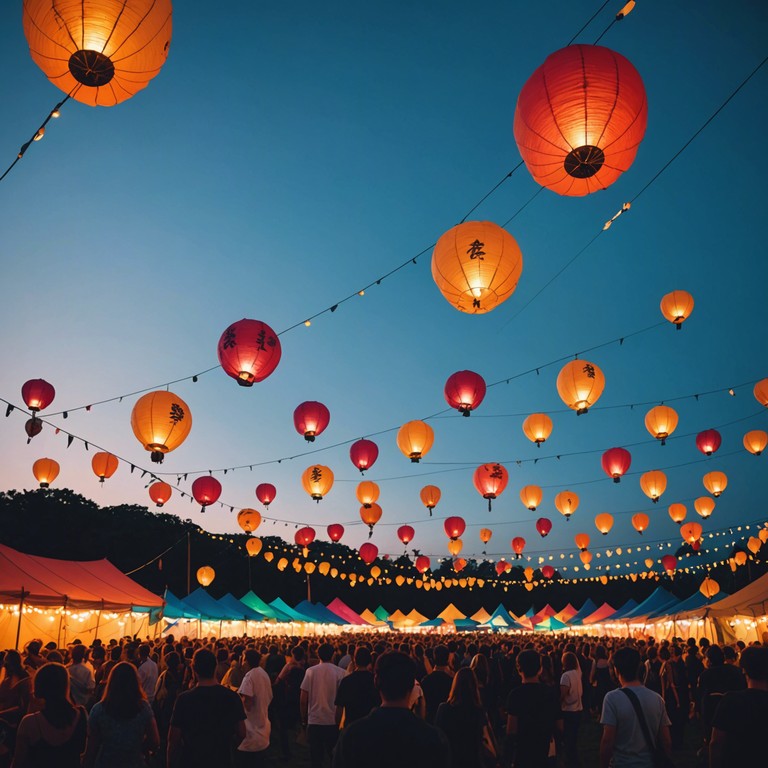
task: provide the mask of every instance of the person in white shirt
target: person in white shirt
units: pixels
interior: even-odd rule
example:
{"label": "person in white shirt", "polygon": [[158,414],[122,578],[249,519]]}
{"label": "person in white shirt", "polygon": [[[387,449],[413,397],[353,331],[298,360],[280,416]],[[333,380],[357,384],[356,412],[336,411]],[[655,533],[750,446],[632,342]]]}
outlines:
{"label": "person in white shirt", "polygon": [[95,677],[91,665],[85,662],[86,650],[85,646],[77,644],[72,648],[71,655],[71,664],[67,667],[70,680],[70,694],[74,703],[78,705],[87,706],[95,689]]}
{"label": "person in white shirt", "polygon": [[301,684],[300,710],[302,717],[302,723],[307,729],[311,768],[322,768],[325,753],[330,757],[338,737],[338,728],[335,718],[335,703],[338,687],[345,673],[341,668],[331,663],[334,650],[332,644],[324,643],[318,649],[320,664],[308,668]]}
{"label": "person in white shirt", "polygon": [[156,686],[159,674],[157,665],[150,657],[150,646],[146,644],[141,644],[138,649],[138,660],[139,662],[137,670],[141,685],[149,703],[152,704],[154,700]]}
{"label": "person in white shirt", "polygon": [[245,768],[261,768],[266,765],[266,756],[270,741],[271,727],[268,711],[272,696],[272,685],[268,673],[260,666],[261,656],[255,649],[247,649],[243,655],[243,667],[246,671],[238,691],[243,701],[246,714],[246,737],[238,747],[236,764]]}
{"label": "person in white shirt", "polygon": [[561,708],[564,728],[563,741],[565,756],[565,768],[578,768],[579,762],[577,746],[579,727],[583,711],[582,699],[583,693],[581,672],[576,654],[570,651],[563,654],[562,660],[563,670],[560,682],[561,700]]}

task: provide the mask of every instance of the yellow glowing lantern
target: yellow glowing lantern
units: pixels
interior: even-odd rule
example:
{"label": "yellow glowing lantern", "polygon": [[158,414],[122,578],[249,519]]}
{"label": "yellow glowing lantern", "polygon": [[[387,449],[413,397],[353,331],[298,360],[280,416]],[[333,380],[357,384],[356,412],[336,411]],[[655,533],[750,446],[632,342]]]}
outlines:
{"label": "yellow glowing lantern", "polygon": [[768,540],[768,529],[764,528],[763,528],[759,530],[758,534],[758,538],[759,538],[761,542],[766,543]]}
{"label": "yellow glowing lantern", "polygon": [[665,445],[667,438],[673,433],[677,426],[678,422],[678,415],[676,411],[669,406],[659,405],[650,409],[645,417],[645,424],[646,428],[652,436],[660,441],[661,445]]}
{"label": "yellow glowing lantern", "polygon": [[542,489],[537,485],[527,485],[520,489],[520,497],[521,501],[526,508],[534,512],[539,505],[540,505],[543,497]]}
{"label": "yellow glowing lantern", "polygon": [[460,553],[463,547],[463,543],[461,539],[458,538],[454,540],[449,540],[447,548],[450,554],[455,557]]}
{"label": "yellow glowing lantern", "polygon": [[262,518],[260,514],[257,510],[250,508],[244,508],[238,513],[237,522],[243,531],[247,533],[252,533],[256,531],[262,522]]}
{"label": "yellow glowing lantern", "polygon": [[371,538],[375,524],[379,521],[382,515],[382,508],[376,502],[367,507],[363,506],[360,509],[360,515],[361,519],[369,528],[369,534],[368,538]]}
{"label": "yellow glowing lantern", "polygon": [[479,535],[480,539],[483,544],[487,544],[491,540],[492,536],[492,530],[487,528],[481,528]]}
{"label": "yellow glowing lantern", "polygon": [[269,551],[267,551],[264,555],[264,560],[267,562],[272,562],[275,556],[273,552]]}
{"label": "yellow glowing lantern", "polygon": [[575,512],[579,505],[579,498],[576,493],[566,490],[557,494],[554,502],[557,509],[568,521],[571,515]]}
{"label": "yellow glowing lantern", "polygon": [[260,552],[262,548],[263,544],[261,539],[257,537],[247,539],[245,547],[249,556],[253,557],[257,556]]}
{"label": "yellow glowing lantern", "polygon": [[735,553],[734,558],[733,558],[737,566],[742,566],[746,564],[748,557],[745,551],[739,551]]}
{"label": "yellow glowing lantern", "polygon": [[568,363],[563,367],[558,375],[556,384],[559,395],[565,404],[579,415],[587,412],[597,401],[603,392],[605,384],[604,374],[596,364],[577,359]]}
{"label": "yellow glowing lantern", "polygon": [[719,584],[713,579],[707,576],[700,585],[699,591],[709,600],[719,593],[720,589]]}
{"label": "yellow glowing lantern", "polygon": [[768,378],[764,378],[756,383],[753,392],[755,399],[762,405],[768,407]]}
{"label": "yellow glowing lantern", "polygon": [[522,427],[524,433],[529,440],[535,443],[538,447],[550,437],[553,427],[553,423],[550,417],[543,413],[535,413],[528,416],[524,421]]}
{"label": "yellow glowing lantern", "polygon": [[614,517],[609,513],[600,513],[595,518],[595,526],[602,535],[607,535],[612,528],[614,523]]}
{"label": "yellow glowing lantern", "polygon": [[304,571],[309,575],[310,575],[315,572],[316,568],[317,567],[315,563],[311,562],[306,562],[304,565]]}
{"label": "yellow glowing lantern", "polygon": [[144,394],[134,405],[131,415],[131,425],[135,436],[147,451],[151,451],[151,460],[156,463],[162,463],[165,454],[173,450],[182,444],[190,432],[192,424],[191,413],[186,403],[173,393],[161,390]]}
{"label": "yellow glowing lantern", "polygon": [[401,575],[399,575],[395,577],[395,584],[398,586],[402,586],[405,582],[405,577]]}
{"label": "yellow glowing lantern", "polygon": [[215,572],[213,568],[209,566],[203,566],[197,570],[197,580],[202,587],[208,587],[213,581],[215,577]]}
{"label": "yellow glowing lantern", "polygon": [[326,561],[324,561],[319,564],[318,569],[319,573],[324,576],[328,575],[331,570],[331,565]]}
{"label": "yellow glowing lantern", "polygon": [[702,526],[698,523],[692,521],[681,526],[680,531],[683,541],[693,546],[700,541],[702,534]]}
{"label": "yellow glowing lantern", "polygon": [[664,472],[657,470],[651,470],[643,474],[640,479],[640,485],[641,489],[646,496],[651,499],[653,503],[657,503],[659,499],[667,488],[667,478]]}
{"label": "yellow glowing lantern", "polygon": [[717,498],[723,493],[727,486],[727,477],[724,472],[714,471],[705,474],[703,478],[703,484],[706,490],[713,496]]}
{"label": "yellow glowing lantern", "polygon": [[715,501],[711,498],[707,496],[703,496],[697,498],[694,502],[694,509],[702,518],[707,519],[713,513],[715,506]]}
{"label": "yellow glowing lantern", "polygon": [[575,543],[577,548],[582,551],[587,550],[590,542],[590,538],[588,534],[584,533],[578,533],[574,538]]}
{"label": "yellow glowing lantern", "polygon": [[660,307],[663,316],[670,322],[676,325],[678,331],[682,324],[692,313],[694,306],[694,300],[691,294],[683,290],[675,290],[663,296],[661,300]]}
{"label": "yellow glowing lantern", "polygon": [[580,560],[585,566],[590,564],[593,558],[592,553],[585,549],[579,553]]}
{"label": "yellow glowing lantern", "polygon": [[279,571],[283,571],[287,568],[288,562],[287,558],[283,557],[278,560],[277,564],[277,568]]}
{"label": "yellow glowing lantern", "polygon": [[532,583],[528,582],[527,581],[524,585],[524,588],[529,592],[533,590],[534,586]]}
{"label": "yellow glowing lantern", "polygon": [[646,568],[651,569],[654,565],[654,560],[650,558],[646,558],[644,561]]}
{"label": "yellow glowing lantern", "polygon": [[633,515],[631,521],[633,526],[638,533],[642,534],[648,528],[650,520],[648,515],[644,513],[638,513]]}
{"label": "yellow glowing lantern", "polygon": [[422,421],[418,420],[414,420],[403,425],[398,432],[397,437],[397,444],[402,453],[414,463],[418,463],[428,452],[432,447],[434,440],[434,431],[429,425]]}
{"label": "yellow glowing lantern", "polygon": [[753,554],[757,554],[762,546],[763,542],[757,537],[750,537],[748,540],[747,547]]}
{"label": "yellow glowing lantern", "polygon": [[674,503],[669,506],[669,515],[672,520],[679,525],[684,521],[687,514],[687,510],[684,504],[678,503]]}
{"label": "yellow glowing lantern", "polygon": [[526,580],[530,582],[533,578],[534,574],[534,569],[529,566],[524,569],[524,575],[526,579]]}
{"label": "yellow glowing lantern", "polygon": [[753,430],[746,433],[743,438],[743,442],[745,449],[754,455],[759,456],[768,444],[768,433],[762,430]]}
{"label": "yellow glowing lantern", "polygon": [[60,465],[55,460],[48,458],[42,458],[35,461],[32,468],[33,474],[38,483],[40,488],[48,488],[58,475],[60,471]]}
{"label": "yellow glowing lantern", "polygon": [[318,503],[331,489],[334,481],[333,473],[327,466],[319,465],[314,465],[307,468],[302,475],[302,484],[305,491]]}
{"label": "yellow glowing lantern", "polygon": [[370,574],[373,579],[378,579],[381,574],[381,568],[378,566],[374,565],[370,570]]}
{"label": "yellow glowing lantern", "polygon": [[420,498],[422,502],[427,508],[431,518],[433,509],[436,507],[441,497],[441,490],[436,486],[428,485],[420,490]]}
{"label": "yellow glowing lantern", "polygon": [[356,493],[358,501],[365,507],[369,507],[378,500],[380,492],[379,486],[375,482],[369,481],[362,481],[357,485]]}

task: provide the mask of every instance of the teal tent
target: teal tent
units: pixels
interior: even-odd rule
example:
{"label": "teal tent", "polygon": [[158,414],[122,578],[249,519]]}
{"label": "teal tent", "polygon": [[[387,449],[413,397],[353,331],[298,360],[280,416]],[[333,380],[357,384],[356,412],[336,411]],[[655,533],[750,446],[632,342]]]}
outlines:
{"label": "teal tent", "polygon": [[295,606],[295,610],[300,613],[311,617],[312,621],[319,623],[341,625],[349,623],[331,611],[322,604],[318,603],[314,603],[304,600]]}
{"label": "teal tent", "polygon": [[274,608],[284,614],[289,616],[289,621],[305,623],[315,623],[316,619],[308,616],[292,608],[288,605],[280,598],[277,598],[269,604]]}
{"label": "teal tent", "polygon": [[200,587],[185,598],[184,602],[200,612],[201,616],[204,620],[210,620],[219,621],[223,620],[232,621],[243,621],[242,613],[235,612],[221,604]]}
{"label": "teal tent", "polygon": [[165,607],[163,613],[164,616],[170,619],[198,619],[202,618],[201,614],[198,610],[187,604],[167,589],[166,589],[163,596],[165,603]]}
{"label": "teal tent", "polygon": [[[672,594],[662,587],[657,587],[651,595],[639,604],[632,610],[620,616],[621,621],[630,621],[648,617],[654,614],[664,614],[672,612],[672,610],[680,601]],[[618,617],[615,615],[609,620],[613,621]]]}
{"label": "teal tent", "polygon": [[218,600],[219,604],[232,611],[240,614],[241,619],[247,621],[265,621],[267,617],[236,599],[231,593],[227,593],[226,595]]}
{"label": "teal tent", "polygon": [[241,602],[269,619],[273,619],[279,622],[289,622],[293,620],[287,613],[284,613],[273,606],[265,602],[252,591],[248,591],[240,600]]}

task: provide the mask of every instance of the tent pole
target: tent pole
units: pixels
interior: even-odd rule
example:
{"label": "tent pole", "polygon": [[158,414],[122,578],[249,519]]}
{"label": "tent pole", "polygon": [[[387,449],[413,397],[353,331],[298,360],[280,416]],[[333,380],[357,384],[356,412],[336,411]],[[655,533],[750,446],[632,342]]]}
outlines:
{"label": "tent pole", "polygon": [[19,606],[19,617],[17,625],[17,629],[15,643],[15,649],[18,650],[19,646],[20,635],[23,612],[24,601],[26,593],[22,584]]}
{"label": "tent pole", "polygon": [[251,561],[251,557],[249,555],[248,557],[248,581],[249,591],[253,590],[252,589]]}
{"label": "tent pole", "polygon": [[311,592],[310,575],[308,574],[306,575],[307,589],[307,600],[310,604],[311,602]]}
{"label": "tent pole", "polygon": [[191,546],[190,533],[191,532],[187,531],[187,595],[189,595],[191,591]]}
{"label": "tent pole", "polygon": [[102,607],[99,609],[97,617],[97,621],[96,626],[94,632],[94,640],[96,640],[98,636],[98,631],[103,608],[104,606],[104,602],[102,599]]}

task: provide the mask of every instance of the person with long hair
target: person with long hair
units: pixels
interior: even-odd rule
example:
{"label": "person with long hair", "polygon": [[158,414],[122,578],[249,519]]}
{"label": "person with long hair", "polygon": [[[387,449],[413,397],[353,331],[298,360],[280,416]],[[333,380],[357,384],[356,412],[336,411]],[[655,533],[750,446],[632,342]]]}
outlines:
{"label": "person with long hair", "polygon": [[91,711],[88,726],[88,743],[83,763],[83,768],[144,768],[146,764],[144,755],[155,751],[159,745],[159,734],[154,714],[142,688],[136,668],[128,662],[120,662],[114,666],[110,672],[103,699],[95,705]]}
{"label": "person with long hair", "polygon": [[30,705],[31,691],[31,677],[23,665],[21,656],[17,650],[8,650],[5,654],[2,661],[2,675],[0,679],[0,767],[9,765],[15,742],[16,730],[21,720],[27,713]]}
{"label": "person with long hair", "polygon": [[580,722],[582,718],[583,707],[582,702],[582,677],[577,658],[575,653],[568,651],[563,654],[562,659],[563,670],[560,681],[561,701],[564,728],[563,741],[566,768],[578,768],[579,764],[577,745]]}
{"label": "person with long hair", "polygon": [[48,663],[37,670],[34,682],[34,697],[42,702],[42,709],[23,718],[18,728],[15,754],[11,768],[81,768],[81,755],[86,746],[87,716],[83,707],[73,705],[70,697],[69,676],[66,667],[58,663]]}

